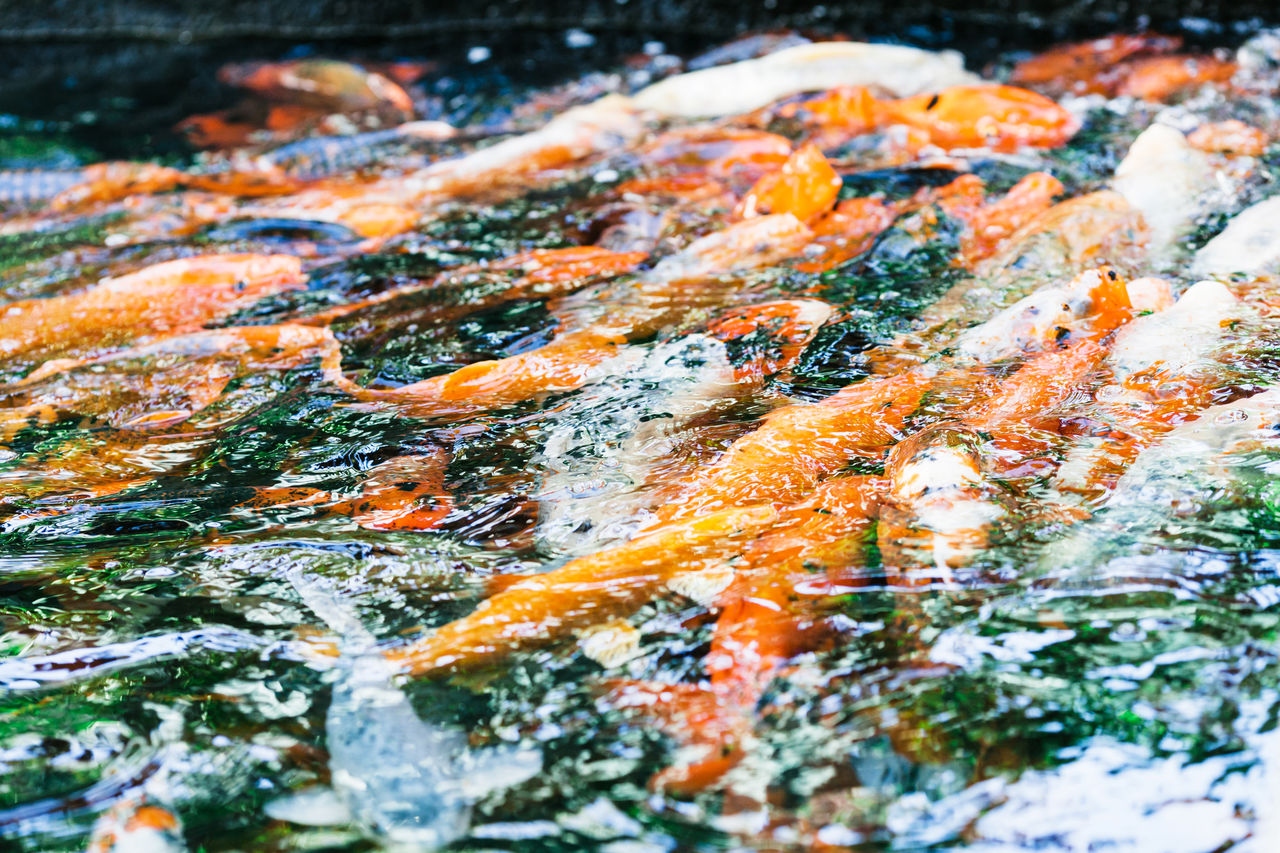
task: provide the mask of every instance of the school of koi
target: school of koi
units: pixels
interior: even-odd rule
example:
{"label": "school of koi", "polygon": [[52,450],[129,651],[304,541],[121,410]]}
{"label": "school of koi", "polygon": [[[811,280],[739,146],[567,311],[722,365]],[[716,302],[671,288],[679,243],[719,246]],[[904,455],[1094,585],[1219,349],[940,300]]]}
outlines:
{"label": "school of koi", "polygon": [[[274,392],[276,377],[318,365],[313,385],[347,406],[416,424],[425,441],[369,467],[353,488],[263,483],[237,509],[247,515],[348,518],[362,530],[445,536],[465,513],[450,471],[452,444],[503,419],[526,420],[542,454],[517,490],[543,562],[483,578],[488,593],[469,613],[405,639],[385,638],[358,653],[387,661],[389,678],[497,677],[513,654],[547,646],[600,665],[600,700],[668,733],[681,747],[649,788],[676,798],[717,792],[756,802],[734,771],[750,753],[769,684],[797,657],[841,642],[833,604],[872,581],[903,589],[959,583],[988,547],[1035,525],[1055,543],[1043,559],[1094,560],[1100,526],[1130,505],[1176,514],[1176,472],[1228,470],[1242,455],[1277,445],[1280,398],[1256,372],[1280,313],[1280,205],[1257,166],[1280,129],[1272,58],[1254,43],[1236,53],[1182,53],[1179,38],[1141,33],[1057,47],[1002,70],[1003,82],[980,78],[954,53],[842,41],[778,40],[767,54],[672,76],[630,94],[613,93],[564,109],[537,128],[476,131],[414,118],[409,67],[360,72],[318,61],[228,69],[226,79],[282,104],[190,119],[181,130],[212,153],[191,169],[115,161],[67,171],[0,173],[4,236],[63,232],[85,222],[108,222],[104,246],[82,251],[83,270],[50,286],[11,287],[0,320],[0,419],[9,469],[0,474],[7,529],[46,522],[87,503],[115,500],[199,464],[210,434]],[[292,301],[335,260],[408,252],[425,223],[473,206],[499,203],[577,181],[581,244],[476,260],[327,303]],[[863,308],[826,297],[821,277],[858,262],[891,236],[920,249],[949,227],[959,229],[952,281],[914,318],[850,356],[861,377],[841,388],[789,397],[787,384],[814,339]],[[409,305],[427,328],[526,299],[547,304],[555,329],[503,356],[407,382],[350,368],[351,328]],[[630,616],[662,596],[690,599],[715,618],[697,678],[664,684],[625,675],[645,638]],[[1140,103],[1153,117],[1106,181],[1070,195],[1044,155],[1068,144],[1094,109]],[[182,240],[218,229],[248,236],[280,230],[295,235],[281,253],[197,254]],[[634,401],[590,435],[556,433],[556,412],[593,413],[575,394],[595,387]],[[23,433],[65,422],[88,439],[50,458],[24,449]],[[907,193],[850,194],[859,174],[939,175]],[[350,651],[334,625],[298,642],[318,664]],[[153,819],[127,818],[139,833],[175,835],[176,820],[152,804]],[[995,192],[972,166],[996,161],[1020,173]],[[378,117],[349,136],[331,135],[341,112]],[[465,304],[419,302],[461,285],[477,289]],[[115,823],[92,850],[123,850]],[[129,250],[169,239],[167,257]],[[230,535],[210,537],[208,548],[235,547]],[[811,836],[808,849],[838,849]]]}

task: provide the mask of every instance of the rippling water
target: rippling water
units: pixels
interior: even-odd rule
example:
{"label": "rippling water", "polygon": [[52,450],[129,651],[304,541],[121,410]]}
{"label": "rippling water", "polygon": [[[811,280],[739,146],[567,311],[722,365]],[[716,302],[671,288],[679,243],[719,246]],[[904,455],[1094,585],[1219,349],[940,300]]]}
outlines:
{"label": "rippling water", "polygon": [[[1268,851],[1280,844],[1280,668],[1276,644],[1280,558],[1274,439],[1211,470],[1177,456],[1084,522],[1021,509],[968,566],[909,577],[870,546],[862,562],[795,591],[814,598],[818,639],[779,670],[759,700],[746,754],[718,789],[687,797],[654,791],[652,778],[689,748],[659,715],[618,699],[618,686],[698,684],[715,619],[695,588],[645,601],[626,619],[639,644],[605,669],[570,642],[520,652],[509,662],[450,680],[391,680],[373,652],[470,613],[509,575],[544,570],[630,537],[654,509],[654,490],[702,465],[784,398],[814,401],[868,375],[867,350],[890,341],[961,275],[950,264],[957,238],[944,221],[924,242],[900,221],[861,259],[815,275],[784,265],[737,276],[725,286],[744,303],[816,294],[840,309],[793,368],[747,396],[723,393],[732,353],[707,331],[711,311],[697,303],[585,387],[486,412],[418,417],[355,401],[326,384],[318,359],[231,377],[216,402],[175,427],[134,432],[102,419],[63,420],[16,430],[0,456],[0,836],[21,851],[83,850],[92,822],[116,801],[144,795],[176,812],[192,850],[379,850],[452,843],[451,849],[630,853],[683,850]],[[590,204],[637,164],[621,151],[512,200],[466,206],[364,255],[345,226],[280,219],[224,223],[189,234],[119,241],[121,210],[0,237],[0,288],[10,300],[61,293],[113,273],[200,251],[287,251],[308,257],[306,288],[268,297],[223,323],[263,325],[428,280],[441,270],[538,248],[575,245],[612,222],[591,222]],[[345,369],[370,387],[393,387],[546,344],[560,316],[592,317],[634,281],[625,276],[572,295],[504,297],[510,281],[476,273],[335,321]],[[259,499],[265,489],[354,494],[381,465],[445,451],[452,511],[430,532],[366,529],[303,500]],[[1073,194],[1100,186],[1149,115],[1098,110],[1066,150],[973,163],[996,192],[1034,168],[1053,168]],[[936,176],[900,169],[847,178],[845,194],[907,195]],[[1261,389],[1277,377],[1267,351],[1235,362],[1232,388]],[[70,169],[94,158],[50,131],[43,162]],[[1267,196],[1273,182],[1266,157],[1249,194]],[[874,458],[850,466],[855,474],[881,474]],[[1032,495],[1036,471],[1009,476]],[[129,488],[86,493],[86,484],[122,482]]]}

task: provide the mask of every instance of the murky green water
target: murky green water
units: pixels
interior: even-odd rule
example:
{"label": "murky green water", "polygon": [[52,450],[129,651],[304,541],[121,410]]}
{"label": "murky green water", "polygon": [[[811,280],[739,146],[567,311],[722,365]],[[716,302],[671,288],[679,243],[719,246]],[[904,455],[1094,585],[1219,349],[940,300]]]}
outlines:
{"label": "murky green water", "polygon": [[[317,643],[398,642],[473,611],[492,576],[551,567],[566,558],[538,524],[540,491],[556,471],[600,479],[609,437],[670,387],[642,372],[476,416],[416,418],[357,404],[324,383],[319,363],[235,377],[217,402],[177,427],[144,434],[73,419],[19,430],[0,452],[0,834],[18,851],[82,850],[93,820],[114,801],[143,793],[179,814],[192,850],[391,850],[333,800],[298,801],[292,794],[328,791],[335,778],[413,753],[425,730],[463,733],[466,751],[493,757],[456,850],[542,851],[807,850],[1269,850],[1280,836],[1278,621],[1280,530],[1271,446],[1240,464],[1235,488],[1204,488],[1175,516],[1153,497],[1154,516],[1109,507],[1083,523],[1092,544],[1072,547],[1067,521],[1026,517],[954,576],[908,585],[871,548],[852,585],[834,591],[820,615],[828,638],[783,667],[760,700],[750,753],[733,772],[733,787],[685,799],[652,791],[649,781],[680,745],[651,719],[608,700],[613,679],[674,684],[702,680],[715,614],[680,595],[652,600],[627,620],[642,631],[638,656],[606,672],[570,641],[517,655],[510,664],[459,680],[403,682],[412,713],[385,712],[350,692],[350,673],[315,650]],[[8,300],[57,294],[111,272],[194,252],[309,250],[307,289],[266,300],[225,323],[265,324],[421,280],[460,264],[584,242],[594,204],[636,167],[622,152],[566,173],[557,185],[496,205],[464,207],[362,256],[345,233],[220,227],[112,248],[118,213],[0,238],[0,286]],[[806,291],[835,303],[841,315],[775,385],[702,421],[708,441],[728,442],[762,414],[772,392],[813,401],[867,375],[859,354],[890,339],[961,275],[949,265],[957,233],[944,222],[923,247],[887,234],[867,256],[816,276],[784,266],[747,275],[736,286],[754,300]],[[492,279],[478,276],[395,300],[334,325],[347,371],[369,385],[396,386],[545,344],[556,326],[543,298],[504,299]],[[303,505],[253,506],[254,489],[281,486],[350,492],[380,462],[443,448],[451,455],[445,479],[457,506],[442,526],[427,532],[377,532]],[[1036,168],[1051,168],[1073,194],[1099,187],[1148,117],[1100,112],[1065,150],[974,165],[994,193]],[[64,166],[94,158],[56,134],[25,130],[0,151],[4,166]],[[910,193],[930,175],[908,172],[847,179],[845,194]],[[144,482],[114,495],[85,498],[74,485],[115,465]],[[586,437],[576,455],[549,458],[547,441],[566,432]],[[664,329],[650,345],[676,344],[705,314]],[[1258,388],[1276,379],[1275,360],[1259,355],[1250,379]],[[1273,185],[1266,171],[1249,192],[1263,198]],[[452,741],[438,751],[443,762],[464,748]],[[337,756],[335,737],[355,744]]]}

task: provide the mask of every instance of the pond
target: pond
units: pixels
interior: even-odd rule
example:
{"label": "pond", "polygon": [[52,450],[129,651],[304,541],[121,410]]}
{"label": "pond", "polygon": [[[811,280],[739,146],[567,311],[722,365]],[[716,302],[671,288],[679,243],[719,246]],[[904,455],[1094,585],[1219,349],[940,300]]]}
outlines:
{"label": "pond", "polygon": [[[1263,851],[1280,841],[1280,663],[1276,638],[1280,588],[1280,351],[1280,252],[1275,251],[1279,38],[1265,30],[1214,49],[1145,34],[1034,56],[1027,50],[968,57],[779,34],[748,36],[697,57],[649,41],[587,69],[492,73],[490,48],[473,47],[449,63],[414,57],[239,56],[216,73],[226,105],[169,127],[128,99],[73,117],[40,110],[4,117],[0,152],[0,837],[15,850],[605,850]],[[564,51],[592,46],[593,35],[571,30]]]}

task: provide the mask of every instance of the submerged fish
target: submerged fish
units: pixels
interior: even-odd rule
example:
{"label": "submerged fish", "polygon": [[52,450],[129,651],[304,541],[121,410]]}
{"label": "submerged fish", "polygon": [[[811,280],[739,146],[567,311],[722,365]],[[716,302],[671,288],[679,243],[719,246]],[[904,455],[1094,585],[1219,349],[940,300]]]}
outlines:
{"label": "submerged fish", "polygon": [[183,838],[181,821],[169,810],[141,799],[126,799],[117,803],[95,823],[86,853],[185,853],[188,849]]}
{"label": "submerged fish", "polygon": [[1137,456],[1093,518],[1078,525],[1071,535],[1050,545],[1041,563],[1056,570],[1090,570],[1119,559],[1139,556],[1173,548],[1193,548],[1203,543],[1230,549],[1249,539],[1256,523],[1249,510],[1262,500],[1260,491],[1272,479],[1280,446],[1280,389],[1271,389],[1239,400],[1209,407],[1192,420],[1175,428]]}

